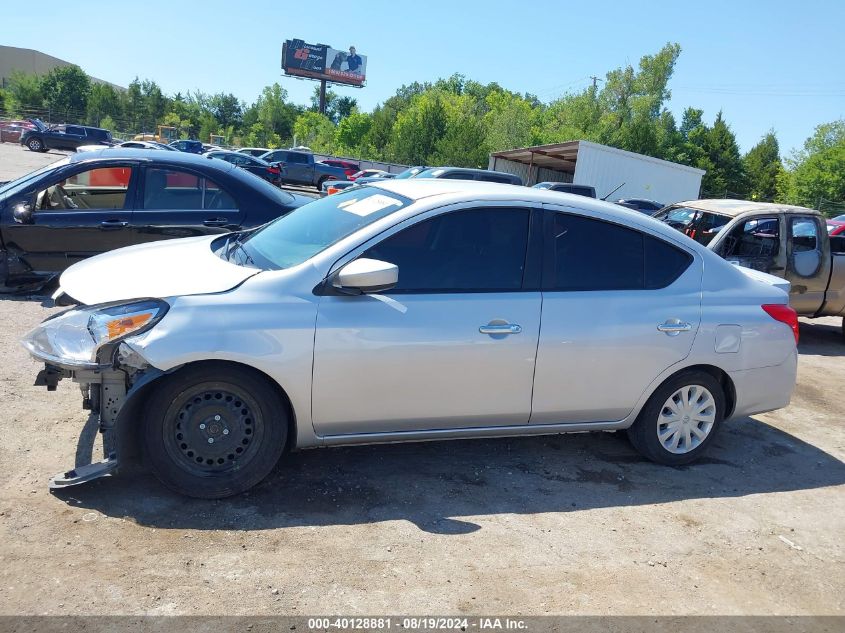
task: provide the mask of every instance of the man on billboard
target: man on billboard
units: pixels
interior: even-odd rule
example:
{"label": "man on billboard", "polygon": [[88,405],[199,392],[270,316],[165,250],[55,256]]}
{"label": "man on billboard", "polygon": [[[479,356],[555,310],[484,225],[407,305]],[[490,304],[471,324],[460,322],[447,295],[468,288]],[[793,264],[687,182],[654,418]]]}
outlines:
{"label": "man on billboard", "polygon": [[356,74],[361,74],[361,69],[362,61],[361,57],[357,55],[356,50],[354,46],[349,46],[349,53],[346,59],[347,64],[349,72]]}

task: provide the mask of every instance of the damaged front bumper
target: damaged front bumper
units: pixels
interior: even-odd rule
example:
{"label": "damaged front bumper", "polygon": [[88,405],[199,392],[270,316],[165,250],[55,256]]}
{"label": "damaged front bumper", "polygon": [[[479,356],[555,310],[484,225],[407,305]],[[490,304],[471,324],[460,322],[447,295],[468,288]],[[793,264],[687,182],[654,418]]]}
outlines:
{"label": "damaged front bumper", "polygon": [[48,391],[55,391],[59,382],[64,379],[69,379],[78,384],[82,395],[82,408],[90,412],[96,422],[98,431],[102,439],[103,460],[87,463],[78,463],[71,469],[57,474],[50,479],[50,489],[58,489],[80,484],[116,473],[121,463],[119,452],[119,433],[121,426],[129,423],[122,414],[127,410],[127,403],[147,384],[164,373],[148,365],[145,360],[124,343],[120,343],[112,349],[103,351],[114,359],[110,364],[82,366],[49,359],[37,376],[35,386],[45,386]]}
{"label": "damaged front bumper", "polygon": [[119,465],[116,437],[116,424],[118,415],[126,399],[127,387],[127,374],[119,369],[104,368],[100,369],[86,369],[62,367],[48,363],[38,374],[35,384],[46,386],[49,391],[55,391],[59,381],[68,378],[79,384],[82,393],[83,409],[89,410],[92,415],[98,416],[98,427],[102,440],[102,451],[104,458],[99,462],[84,464],[77,464],[73,469],[57,474],[51,478],[49,486],[52,490],[79,484],[101,477],[108,476],[116,472]]}

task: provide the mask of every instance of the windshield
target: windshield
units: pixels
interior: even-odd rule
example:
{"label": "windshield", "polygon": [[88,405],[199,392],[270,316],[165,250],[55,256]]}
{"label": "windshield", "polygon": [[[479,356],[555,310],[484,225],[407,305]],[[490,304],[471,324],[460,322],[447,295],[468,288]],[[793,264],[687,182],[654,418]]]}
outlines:
{"label": "windshield", "polygon": [[309,203],[244,237],[239,245],[247,261],[261,268],[273,270],[287,268],[298,265],[360,229],[412,203],[411,199],[374,187],[357,187]]}
{"label": "windshield", "polygon": [[416,177],[420,173],[425,170],[423,167],[412,167],[402,172],[395,176],[395,179],[407,179]]}
{"label": "windshield", "polygon": [[11,195],[17,193],[41,175],[50,171],[69,164],[70,158],[64,158],[27,174],[15,180],[9,182],[4,185],[0,186],[0,195],[10,194]]}

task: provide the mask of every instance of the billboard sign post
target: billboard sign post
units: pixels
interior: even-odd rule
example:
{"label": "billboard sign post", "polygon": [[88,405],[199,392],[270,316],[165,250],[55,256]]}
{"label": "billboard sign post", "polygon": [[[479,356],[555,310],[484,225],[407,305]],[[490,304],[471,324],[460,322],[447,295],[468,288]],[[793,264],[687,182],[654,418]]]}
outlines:
{"label": "billboard sign post", "polygon": [[325,44],[309,44],[300,39],[286,40],[282,49],[282,68],[286,75],[321,81],[320,96],[320,111],[325,114],[325,91],[327,82],[363,88],[366,80],[367,56],[359,54],[353,45],[344,50],[335,49]]}

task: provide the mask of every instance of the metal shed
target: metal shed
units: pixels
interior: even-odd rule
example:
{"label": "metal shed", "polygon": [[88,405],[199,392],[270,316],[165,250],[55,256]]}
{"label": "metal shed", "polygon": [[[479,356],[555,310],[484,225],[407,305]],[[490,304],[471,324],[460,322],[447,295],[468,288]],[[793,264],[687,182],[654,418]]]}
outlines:
{"label": "metal shed", "polygon": [[545,181],[567,182],[594,186],[599,197],[605,196],[618,186],[623,185],[613,194],[612,199],[629,198],[648,198],[665,204],[698,198],[704,170],[699,169],[587,141],[581,140],[502,151],[490,154],[488,169],[518,174],[528,186]]}

